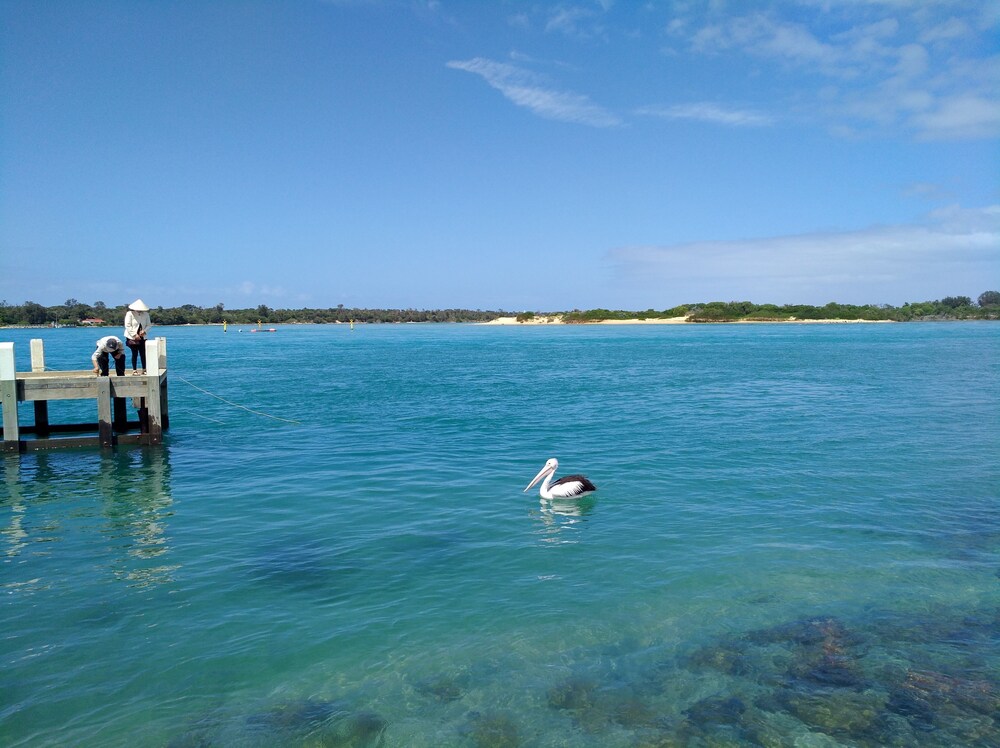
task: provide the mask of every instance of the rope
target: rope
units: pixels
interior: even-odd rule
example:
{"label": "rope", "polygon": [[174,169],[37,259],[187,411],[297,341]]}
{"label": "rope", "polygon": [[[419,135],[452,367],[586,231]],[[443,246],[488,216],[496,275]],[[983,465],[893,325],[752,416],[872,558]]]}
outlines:
{"label": "rope", "polygon": [[282,418],[258,411],[228,400],[195,385],[182,377],[176,376],[182,382],[201,392],[217,399],[229,405],[263,417],[270,418],[275,420],[297,425],[301,425],[300,421]]}

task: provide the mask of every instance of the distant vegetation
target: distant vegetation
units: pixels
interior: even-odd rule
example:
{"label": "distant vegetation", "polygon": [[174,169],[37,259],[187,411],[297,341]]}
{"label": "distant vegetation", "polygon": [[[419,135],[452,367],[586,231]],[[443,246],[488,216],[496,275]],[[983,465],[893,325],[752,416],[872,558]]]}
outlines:
{"label": "distant vegetation", "polygon": [[824,306],[756,304],[748,301],[738,302],[715,302],[688,304],[661,311],[650,309],[642,312],[600,309],[568,312],[562,319],[568,323],[582,323],[621,319],[655,319],[677,317],[688,317],[689,321],[703,323],[745,321],[775,321],[836,319],[877,321],[881,320],[898,321],[971,319],[1000,319],[1000,292],[989,291],[980,295],[976,303],[966,296],[948,297],[939,300],[905,304],[899,308],[888,305],[867,305],[861,306],[831,303]]}
{"label": "distant vegetation", "polygon": [[[975,302],[967,296],[946,297],[939,300],[905,304],[900,307],[885,305],[846,305],[832,302],[824,306],[756,304],[749,302],[714,302],[687,304],[664,310],[632,311],[599,309],[561,313],[566,323],[581,323],[621,319],[650,319],[686,317],[693,322],[703,323],[745,321],[821,320],[828,319],[910,321],[922,320],[1000,319],[1000,291],[986,291]],[[188,304],[178,307],[156,307],[150,311],[156,325],[219,324],[226,322],[232,325],[318,323],[485,322],[503,316],[514,316],[509,312],[455,309],[433,310],[364,309],[339,307],[324,309],[273,309],[263,305],[248,309],[226,310],[222,303],[206,308]],[[92,320],[102,320],[105,325],[121,326],[127,306],[110,307],[99,301],[90,306],[69,298],[63,305],[47,307],[30,301],[15,306],[0,300],[0,326],[33,326],[97,324]],[[544,313],[523,312],[516,315],[518,321],[527,322]]]}
{"label": "distant vegetation", "polygon": [[[349,323],[454,322],[484,322],[507,314],[500,311],[465,310],[457,309],[431,310],[366,309],[348,308],[341,306],[325,309],[273,309],[265,305],[247,309],[226,310],[222,303],[206,308],[188,304],[178,307],[157,307],[150,310],[153,325],[219,324],[226,322],[231,325],[318,323]],[[29,301],[21,305],[11,305],[4,301],[0,302],[0,325],[8,326],[19,325],[46,326],[52,324],[68,326],[93,323],[84,320],[103,320],[105,324],[119,326],[123,324],[127,305],[111,307],[99,301],[91,305],[81,303],[73,298],[61,305],[48,307]]]}

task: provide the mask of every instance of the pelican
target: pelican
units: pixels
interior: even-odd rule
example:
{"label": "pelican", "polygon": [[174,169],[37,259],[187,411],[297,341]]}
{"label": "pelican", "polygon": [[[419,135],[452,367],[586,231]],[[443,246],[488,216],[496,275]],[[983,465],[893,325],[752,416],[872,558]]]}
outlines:
{"label": "pelican", "polygon": [[523,491],[526,492],[544,478],[538,494],[543,499],[576,499],[598,490],[597,488],[589,479],[582,475],[571,475],[560,478],[553,483],[551,479],[558,467],[558,462],[554,457],[546,461],[544,466]]}

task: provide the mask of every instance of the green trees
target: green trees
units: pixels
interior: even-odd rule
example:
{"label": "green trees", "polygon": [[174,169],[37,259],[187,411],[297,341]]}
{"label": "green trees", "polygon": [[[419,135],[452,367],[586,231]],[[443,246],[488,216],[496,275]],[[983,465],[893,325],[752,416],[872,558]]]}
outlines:
{"label": "green trees", "polygon": [[971,298],[966,296],[958,296],[956,297],[946,297],[940,300],[941,304],[950,308],[955,309],[965,306],[971,306],[972,302]]}
{"label": "green trees", "polygon": [[46,308],[41,305],[31,301],[27,301],[22,307],[22,317],[25,323],[33,325],[45,324],[48,320],[48,312]]}
{"label": "green trees", "polygon": [[1000,306],[1000,291],[986,291],[979,295],[977,302],[980,308]]}

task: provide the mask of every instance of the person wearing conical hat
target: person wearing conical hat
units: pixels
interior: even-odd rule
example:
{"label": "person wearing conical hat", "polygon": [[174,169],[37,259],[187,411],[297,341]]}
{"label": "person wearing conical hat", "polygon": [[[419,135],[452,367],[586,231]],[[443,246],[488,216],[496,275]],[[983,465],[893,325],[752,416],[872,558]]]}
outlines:
{"label": "person wearing conical hat", "polygon": [[137,358],[141,359],[141,373],[145,373],[147,363],[145,345],[148,329],[152,326],[149,313],[149,307],[141,299],[137,299],[128,306],[124,322],[124,331],[125,341],[132,353],[132,375],[137,374]]}

